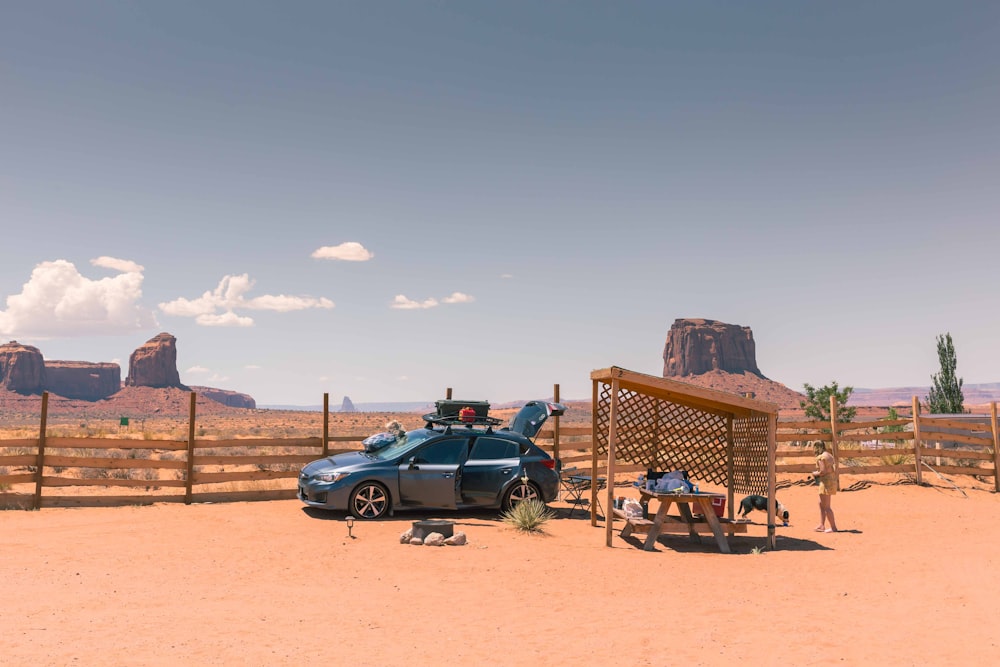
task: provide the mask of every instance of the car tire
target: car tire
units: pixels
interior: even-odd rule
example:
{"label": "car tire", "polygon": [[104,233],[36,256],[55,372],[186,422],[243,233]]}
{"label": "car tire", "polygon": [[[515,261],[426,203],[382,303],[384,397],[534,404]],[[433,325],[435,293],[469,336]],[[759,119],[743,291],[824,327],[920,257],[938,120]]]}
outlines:
{"label": "car tire", "polygon": [[511,486],[504,495],[502,506],[503,511],[509,511],[519,503],[527,500],[534,499],[542,502],[542,497],[539,488],[532,482],[518,482]]}
{"label": "car tire", "polygon": [[361,520],[373,520],[381,518],[387,514],[391,507],[389,492],[383,485],[375,482],[365,482],[352,491],[349,501],[349,511],[355,517]]}

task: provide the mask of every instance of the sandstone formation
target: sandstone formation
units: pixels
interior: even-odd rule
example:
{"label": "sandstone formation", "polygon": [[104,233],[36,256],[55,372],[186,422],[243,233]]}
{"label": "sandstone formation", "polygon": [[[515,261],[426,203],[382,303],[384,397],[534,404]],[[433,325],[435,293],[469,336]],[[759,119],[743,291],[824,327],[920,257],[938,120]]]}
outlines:
{"label": "sandstone formation", "polygon": [[357,411],[354,405],[351,400],[348,396],[344,396],[343,399],[340,410],[340,412],[355,412]]}
{"label": "sandstone formation", "polygon": [[126,386],[163,388],[168,387],[187,388],[181,384],[176,366],[177,354],[175,337],[168,333],[160,333],[135,350],[130,356],[128,376],[125,382]]}
{"label": "sandstone formation", "polygon": [[750,373],[760,377],[764,377],[757,366],[755,355],[755,345],[751,328],[707,319],[681,319],[675,320],[668,334],[663,354],[663,377],[679,377],[701,374],[717,370],[737,374]]}
{"label": "sandstone formation", "polygon": [[16,340],[0,346],[0,387],[7,390],[21,394],[41,394],[45,387],[46,377],[44,360],[38,348],[28,345],[19,344]]}
{"label": "sandstone formation", "polygon": [[204,397],[230,407],[256,409],[256,401],[249,395],[233,391],[201,386],[190,386],[191,390]]}
{"label": "sandstone formation", "polygon": [[121,390],[121,367],[115,363],[96,363],[81,361],[58,361],[45,361],[46,389],[52,393],[68,398],[95,401],[104,399]]}

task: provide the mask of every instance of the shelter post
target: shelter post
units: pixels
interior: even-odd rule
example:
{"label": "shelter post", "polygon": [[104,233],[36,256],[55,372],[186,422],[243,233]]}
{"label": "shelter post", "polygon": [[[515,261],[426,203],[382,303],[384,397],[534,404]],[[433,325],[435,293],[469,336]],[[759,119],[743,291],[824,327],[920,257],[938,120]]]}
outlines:
{"label": "shelter post", "polygon": [[[768,499],[774,499],[776,495],[776,452],[777,414],[773,413],[768,415],[767,451],[767,495]],[[775,502],[768,501],[768,514],[767,547],[772,550],[776,549]],[[732,495],[732,489],[729,494]]]}
{"label": "shelter post", "polygon": [[727,440],[727,495],[728,517],[731,521],[734,517],[734,504],[735,494],[734,490],[735,478],[735,456],[733,418],[731,414],[727,416],[727,432],[726,436]]}
{"label": "shelter post", "polygon": [[[613,525],[614,463],[616,456],[615,450],[617,439],[617,421],[619,406],[619,383],[615,377],[611,383],[611,398],[609,424],[608,449],[608,469],[607,498],[605,507],[606,541],[606,546],[612,546],[613,532]],[[591,491],[592,495],[591,508],[592,525],[596,527],[596,510],[594,501],[597,493],[597,484],[591,484]],[[592,479],[596,481],[597,465],[597,446],[591,448],[593,452],[592,467]]]}

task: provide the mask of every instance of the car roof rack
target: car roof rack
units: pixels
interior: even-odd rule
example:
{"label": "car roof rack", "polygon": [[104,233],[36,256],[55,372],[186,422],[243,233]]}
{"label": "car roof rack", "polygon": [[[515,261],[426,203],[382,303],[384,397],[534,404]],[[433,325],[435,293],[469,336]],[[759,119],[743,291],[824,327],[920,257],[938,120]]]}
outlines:
{"label": "car roof rack", "polygon": [[440,425],[449,427],[454,426],[465,426],[469,428],[476,426],[486,426],[490,428],[503,424],[502,420],[494,417],[484,416],[467,416],[464,418],[454,415],[450,416],[441,416],[436,413],[430,413],[423,416],[422,418],[426,423],[427,428],[431,428],[435,425]]}

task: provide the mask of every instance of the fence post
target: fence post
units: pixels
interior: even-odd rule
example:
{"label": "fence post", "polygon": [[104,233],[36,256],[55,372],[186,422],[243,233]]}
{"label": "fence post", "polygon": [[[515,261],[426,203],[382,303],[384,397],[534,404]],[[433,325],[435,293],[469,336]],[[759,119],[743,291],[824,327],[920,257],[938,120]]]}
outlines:
{"label": "fence post", "polygon": [[451,400],[452,398],[452,389],[453,388],[450,387],[446,388],[446,397],[445,395],[446,400]]}
{"label": "fence post", "polygon": [[922,446],[920,432],[920,406],[918,396],[912,396],[912,412],[914,439],[914,447],[916,474],[916,484],[922,484],[922,463],[920,450]]}
{"label": "fence post", "polygon": [[36,478],[35,492],[33,500],[33,508],[39,511],[41,504],[41,499],[45,451],[47,424],[47,417],[48,391],[43,391],[42,397],[37,458],[35,480]]}
{"label": "fence post", "polygon": [[[559,424],[560,420],[558,415],[553,417],[553,458],[558,462],[560,459],[560,435]],[[554,384],[553,389],[553,401],[558,404],[560,400],[560,384]]]}
{"label": "fence post", "polygon": [[323,399],[323,426],[322,449],[322,457],[325,458],[329,455],[329,394],[324,392]]}
{"label": "fence post", "polygon": [[994,466],[994,483],[996,492],[1000,492],[1000,433],[998,429],[997,402],[993,401],[990,405],[991,419],[991,426],[993,442]]}
{"label": "fence post", "polygon": [[185,498],[185,504],[191,504],[193,493],[193,482],[195,439],[195,426],[196,400],[197,396],[195,392],[190,392],[189,422],[186,477]]}
{"label": "fence post", "polygon": [[839,442],[838,423],[837,416],[838,412],[837,407],[837,400],[835,395],[830,395],[830,412],[831,434],[831,452],[835,461],[835,470],[837,470],[839,478]]}

